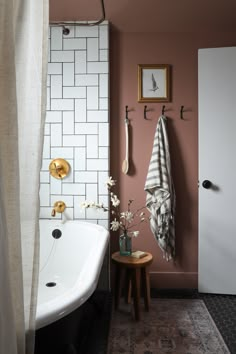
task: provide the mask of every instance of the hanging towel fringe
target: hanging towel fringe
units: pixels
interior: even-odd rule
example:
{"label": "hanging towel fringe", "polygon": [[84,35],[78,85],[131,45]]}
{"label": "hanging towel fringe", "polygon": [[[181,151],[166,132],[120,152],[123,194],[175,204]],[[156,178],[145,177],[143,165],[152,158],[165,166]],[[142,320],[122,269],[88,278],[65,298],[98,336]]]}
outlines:
{"label": "hanging towel fringe", "polygon": [[156,240],[163,253],[163,257],[168,261],[175,257],[175,222],[174,218],[175,210],[175,193],[171,175],[171,167],[167,132],[166,127],[166,117],[162,115],[158,120],[154,140],[153,148],[148,172],[144,189],[147,193],[146,200],[146,206],[151,213],[150,226]]}

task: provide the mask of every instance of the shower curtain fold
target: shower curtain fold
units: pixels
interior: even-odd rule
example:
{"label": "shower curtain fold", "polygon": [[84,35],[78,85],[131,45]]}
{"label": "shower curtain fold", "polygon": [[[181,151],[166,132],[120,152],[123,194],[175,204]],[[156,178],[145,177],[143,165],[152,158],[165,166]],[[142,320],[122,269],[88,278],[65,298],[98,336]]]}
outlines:
{"label": "shower curtain fold", "polygon": [[46,105],[45,93],[46,87],[47,59],[48,27],[48,0],[0,0],[0,147],[0,307],[0,353],[15,354],[33,354],[38,275],[39,249],[38,231],[39,225],[39,178],[42,156],[44,120]]}

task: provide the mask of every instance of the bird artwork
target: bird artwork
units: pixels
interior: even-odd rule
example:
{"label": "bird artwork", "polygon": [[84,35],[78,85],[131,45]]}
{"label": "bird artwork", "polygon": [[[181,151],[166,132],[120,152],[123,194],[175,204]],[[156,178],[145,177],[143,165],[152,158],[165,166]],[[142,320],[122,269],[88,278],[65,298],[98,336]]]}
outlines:
{"label": "bird artwork", "polygon": [[149,90],[154,92],[158,89],[160,88],[158,87],[154,76],[152,72],[152,89]]}

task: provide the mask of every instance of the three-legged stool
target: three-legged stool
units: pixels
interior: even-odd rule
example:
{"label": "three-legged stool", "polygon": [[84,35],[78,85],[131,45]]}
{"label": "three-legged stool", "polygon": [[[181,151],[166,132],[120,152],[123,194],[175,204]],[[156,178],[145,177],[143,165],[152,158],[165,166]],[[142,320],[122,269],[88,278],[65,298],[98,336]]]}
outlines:
{"label": "three-legged stool", "polygon": [[138,259],[131,256],[123,256],[118,252],[112,253],[112,260],[116,266],[115,283],[115,309],[118,310],[120,301],[122,287],[121,280],[123,272],[125,270],[125,293],[126,301],[130,303],[131,293],[131,288],[133,293],[134,307],[135,319],[138,321],[140,318],[140,302],[141,284],[144,291],[144,298],[145,310],[149,312],[150,298],[150,286],[149,273],[146,268],[152,263],[153,258],[151,253],[146,252],[147,254],[145,257]]}

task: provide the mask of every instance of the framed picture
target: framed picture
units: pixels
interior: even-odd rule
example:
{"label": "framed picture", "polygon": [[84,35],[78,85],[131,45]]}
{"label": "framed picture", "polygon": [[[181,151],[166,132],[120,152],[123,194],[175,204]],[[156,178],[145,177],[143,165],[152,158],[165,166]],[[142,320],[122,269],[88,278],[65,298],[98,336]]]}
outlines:
{"label": "framed picture", "polygon": [[170,66],[166,64],[138,64],[138,102],[168,102],[170,99]]}

